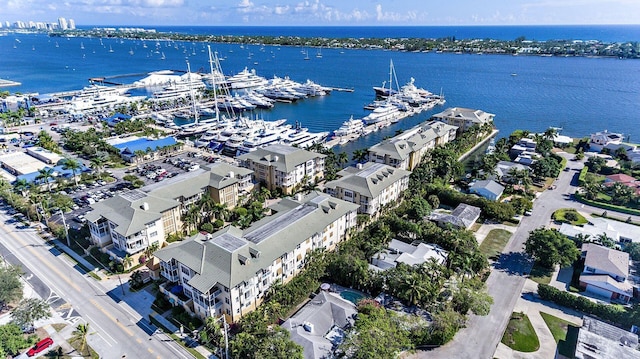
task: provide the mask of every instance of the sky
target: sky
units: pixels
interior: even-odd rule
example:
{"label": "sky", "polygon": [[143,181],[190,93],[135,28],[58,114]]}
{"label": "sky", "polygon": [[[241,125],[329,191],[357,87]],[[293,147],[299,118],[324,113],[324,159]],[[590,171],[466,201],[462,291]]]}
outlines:
{"label": "sky", "polygon": [[73,18],[77,25],[143,25],[264,26],[421,26],[448,25],[543,25],[640,24],[640,0],[385,0],[164,0],[0,0],[0,22],[29,21],[55,22],[58,17]]}

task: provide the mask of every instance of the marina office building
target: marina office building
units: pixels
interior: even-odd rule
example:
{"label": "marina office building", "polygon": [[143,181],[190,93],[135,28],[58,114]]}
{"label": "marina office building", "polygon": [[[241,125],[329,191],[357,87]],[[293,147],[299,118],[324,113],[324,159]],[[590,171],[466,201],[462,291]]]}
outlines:
{"label": "marina office building", "polygon": [[355,227],[358,205],[337,199],[323,193],[315,191],[307,195],[286,198],[271,206],[272,215],[265,217],[244,230],[231,225],[213,234],[200,234],[157,251],[155,255],[160,261],[161,275],[169,281],[159,287],[175,305],[179,305],[202,318],[224,316],[228,322],[235,322],[261,304],[267,291],[275,281],[286,283],[303,270],[307,255],[316,249],[333,250],[337,244],[346,238],[351,229]]}

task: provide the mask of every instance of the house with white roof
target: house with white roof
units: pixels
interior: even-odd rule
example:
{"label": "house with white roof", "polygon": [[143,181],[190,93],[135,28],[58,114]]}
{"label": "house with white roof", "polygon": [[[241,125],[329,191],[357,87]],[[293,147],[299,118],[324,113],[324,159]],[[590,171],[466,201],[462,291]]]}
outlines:
{"label": "house with white roof", "polygon": [[629,255],[628,253],[604,247],[594,243],[585,243],[582,247],[582,257],[584,260],[584,269],[580,277],[580,285],[586,288],[586,291],[601,296],[617,301],[628,303],[633,296],[634,291],[631,283],[626,280],[629,275]]}
{"label": "house with white roof", "polygon": [[403,169],[393,167],[379,163],[368,162],[364,164],[359,164],[354,167],[350,167],[338,172],[339,179],[325,183],[325,191],[332,196],[350,202],[355,203],[360,205],[358,212],[365,214],[374,215],[378,214],[381,208],[387,204],[395,202],[408,187],[409,179],[411,172]]}
{"label": "house with white roof", "polygon": [[420,241],[416,241],[410,244],[394,239],[392,239],[388,246],[388,248],[374,255],[371,259],[371,267],[376,270],[384,270],[395,267],[399,262],[410,266],[419,265],[433,259],[439,264],[444,264],[448,256],[448,252],[443,249],[439,246],[434,244],[427,244]]}
{"label": "house with white roof", "polygon": [[588,236],[593,239],[602,234],[604,234],[609,238],[616,242],[621,244],[635,242],[640,242],[640,226],[632,224],[604,218],[593,217],[589,218],[589,222],[583,226],[575,226],[565,223],[562,224],[559,231],[570,238],[575,239],[579,235]]}
{"label": "house with white roof", "polygon": [[488,113],[481,110],[458,107],[452,107],[454,108],[449,108],[431,117],[432,120],[440,121],[457,127],[459,131],[463,132],[475,125],[481,126],[487,123],[491,123],[496,115],[494,114]]}
{"label": "house with white roof", "polygon": [[608,132],[608,129],[603,131],[597,132],[590,135],[590,139],[589,146],[591,151],[600,152],[606,145],[619,145],[623,143],[624,137],[623,133],[618,133]]}

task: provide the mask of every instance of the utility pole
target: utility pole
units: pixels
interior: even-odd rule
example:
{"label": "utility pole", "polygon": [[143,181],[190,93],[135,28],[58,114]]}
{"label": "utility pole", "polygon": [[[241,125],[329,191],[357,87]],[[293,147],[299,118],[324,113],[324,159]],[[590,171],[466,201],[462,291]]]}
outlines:
{"label": "utility pole", "polygon": [[62,221],[64,228],[65,233],[66,237],[67,245],[71,250],[71,247],[69,235],[68,230],[65,219],[64,214],[62,211],[62,209],[59,210],[62,220]]}

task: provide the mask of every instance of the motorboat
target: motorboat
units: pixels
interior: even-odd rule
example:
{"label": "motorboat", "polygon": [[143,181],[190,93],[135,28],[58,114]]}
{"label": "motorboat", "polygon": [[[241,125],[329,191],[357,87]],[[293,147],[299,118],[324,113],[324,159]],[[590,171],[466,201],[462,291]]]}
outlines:
{"label": "motorboat", "polygon": [[249,70],[245,66],[244,70],[235,75],[227,77],[227,81],[230,85],[231,89],[242,89],[255,87],[262,86],[267,84],[267,80],[263,77],[257,75],[255,69]]}
{"label": "motorboat", "polygon": [[343,123],[335,132],[334,130],[334,136],[339,137],[361,134],[364,127],[364,122],[360,119],[354,119],[352,115],[351,118]]}

